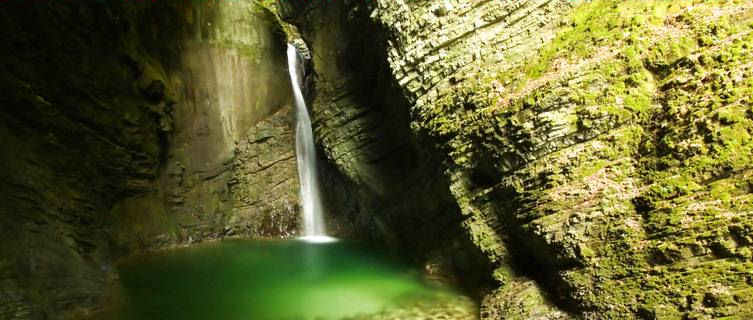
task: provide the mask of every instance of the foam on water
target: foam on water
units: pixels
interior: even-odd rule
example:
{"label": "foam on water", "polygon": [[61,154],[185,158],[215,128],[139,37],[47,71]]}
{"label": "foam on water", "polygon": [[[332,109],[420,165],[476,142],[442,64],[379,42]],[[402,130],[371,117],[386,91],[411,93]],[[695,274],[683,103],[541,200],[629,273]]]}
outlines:
{"label": "foam on water", "polygon": [[339,241],[339,239],[333,237],[325,236],[303,236],[305,237],[301,237],[297,238],[298,240],[310,243],[331,243]]}

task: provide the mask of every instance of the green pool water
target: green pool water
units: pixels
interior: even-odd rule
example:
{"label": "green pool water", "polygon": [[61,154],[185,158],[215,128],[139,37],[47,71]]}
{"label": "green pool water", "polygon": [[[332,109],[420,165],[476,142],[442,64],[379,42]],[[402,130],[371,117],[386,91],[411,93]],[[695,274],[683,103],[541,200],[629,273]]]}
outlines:
{"label": "green pool water", "polygon": [[120,288],[120,303],[112,317],[119,319],[222,319],[266,320],[341,319],[368,314],[387,313],[391,310],[417,301],[424,306],[457,295],[453,291],[428,284],[420,280],[419,273],[380,255],[344,242],[314,244],[301,241],[225,241],[196,248],[182,249],[131,258],[119,264]]}

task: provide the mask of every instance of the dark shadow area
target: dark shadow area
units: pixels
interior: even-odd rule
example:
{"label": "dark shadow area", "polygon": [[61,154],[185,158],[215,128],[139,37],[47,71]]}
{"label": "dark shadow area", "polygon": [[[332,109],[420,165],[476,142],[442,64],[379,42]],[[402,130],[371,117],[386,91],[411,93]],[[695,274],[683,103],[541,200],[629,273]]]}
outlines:
{"label": "dark shadow area", "polygon": [[[0,6],[0,60],[0,86],[4,87],[0,101],[0,231],[0,319],[60,319],[84,314],[98,305],[112,270],[110,260],[122,253],[113,246],[112,217],[109,212],[114,203],[124,197],[143,194],[151,190],[166,160],[175,101],[166,93],[164,73],[178,67],[182,42],[194,32],[185,22],[192,11],[192,1],[1,1]],[[206,17],[212,17],[213,9],[204,8]]]}
{"label": "dark shadow area", "polygon": [[[561,310],[573,314],[578,314],[588,310],[583,309],[581,304],[573,303],[571,293],[575,290],[562,277],[561,272],[580,266],[577,262],[563,256],[542,237],[524,228],[524,223],[530,221],[534,218],[527,216],[523,217],[514,215],[519,212],[525,212],[524,208],[531,205],[524,202],[526,197],[509,188],[498,188],[490,194],[496,204],[500,204],[496,210],[502,226],[497,232],[506,235],[506,242],[510,252],[509,264],[516,277],[524,277],[536,281],[542,289],[541,293],[545,295],[548,301],[557,306]],[[547,183],[545,178],[538,183]]]}

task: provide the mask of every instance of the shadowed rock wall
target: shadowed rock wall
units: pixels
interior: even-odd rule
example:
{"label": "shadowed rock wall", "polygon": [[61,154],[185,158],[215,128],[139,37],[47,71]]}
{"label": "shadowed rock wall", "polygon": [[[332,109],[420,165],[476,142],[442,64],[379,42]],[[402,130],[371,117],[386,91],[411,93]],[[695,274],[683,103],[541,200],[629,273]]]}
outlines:
{"label": "shadowed rock wall", "polygon": [[113,270],[112,260],[128,252],[227,236],[266,237],[288,236],[295,231],[297,185],[289,109],[290,98],[282,32],[273,14],[252,2],[114,1],[6,1],[0,4],[0,44],[2,97],[0,104],[0,319],[63,319],[84,316],[97,306]]}

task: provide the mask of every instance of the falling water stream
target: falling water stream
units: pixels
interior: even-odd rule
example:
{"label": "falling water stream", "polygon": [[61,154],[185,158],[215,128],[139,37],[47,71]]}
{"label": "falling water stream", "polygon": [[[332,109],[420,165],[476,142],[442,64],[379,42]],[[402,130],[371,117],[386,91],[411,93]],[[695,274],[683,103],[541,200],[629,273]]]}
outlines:
{"label": "falling water stream", "polygon": [[287,52],[289,72],[293,90],[296,108],[296,150],[298,170],[300,185],[300,196],[303,210],[303,228],[304,240],[315,242],[326,242],[334,239],[326,236],[325,227],[323,221],[316,162],[316,151],[314,145],[312,126],[301,88],[302,64],[297,49],[292,44],[288,44]]}

